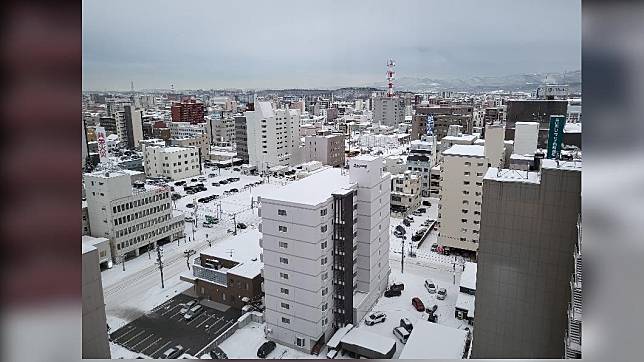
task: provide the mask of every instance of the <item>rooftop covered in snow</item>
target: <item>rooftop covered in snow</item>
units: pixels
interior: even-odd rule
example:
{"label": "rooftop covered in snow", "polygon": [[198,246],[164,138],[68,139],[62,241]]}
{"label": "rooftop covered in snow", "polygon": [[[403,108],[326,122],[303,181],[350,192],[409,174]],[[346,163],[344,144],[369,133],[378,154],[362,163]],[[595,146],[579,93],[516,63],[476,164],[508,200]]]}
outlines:
{"label": "rooftop covered in snow", "polygon": [[483,180],[492,180],[502,182],[514,182],[535,183],[539,183],[540,181],[539,173],[522,170],[508,169],[500,169],[492,167],[487,170]]}
{"label": "rooftop covered in snow", "polygon": [[[271,190],[260,195],[262,200],[271,200],[315,206],[327,200],[333,192],[350,187],[351,183],[348,175],[343,175],[340,169],[327,167],[311,174],[303,179],[293,182],[276,190]],[[361,158],[366,156],[357,156]]]}
{"label": "rooftop covered in snow", "polygon": [[464,354],[467,336],[467,331],[430,322],[421,319],[414,325],[413,330],[398,359],[462,359]]}
{"label": "rooftop covered in snow", "polygon": [[484,157],[484,146],[474,145],[455,145],[442,152],[443,156],[457,156],[478,157]]}

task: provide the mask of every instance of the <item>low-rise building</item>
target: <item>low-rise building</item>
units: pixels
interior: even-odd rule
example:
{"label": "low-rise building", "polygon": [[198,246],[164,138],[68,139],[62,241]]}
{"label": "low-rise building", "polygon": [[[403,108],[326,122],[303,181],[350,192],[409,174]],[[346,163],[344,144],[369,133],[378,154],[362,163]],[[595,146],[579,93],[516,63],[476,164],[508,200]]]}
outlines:
{"label": "low-rise building", "polygon": [[99,171],[84,174],[84,179],[89,217],[91,228],[91,236],[109,238],[113,261],[120,261],[129,256],[138,256],[140,252],[155,247],[157,243],[163,243],[180,238],[183,234],[184,228],[183,213],[171,210],[171,204],[169,188],[141,184],[133,187],[129,174],[117,171]]}
{"label": "low-rise building", "polygon": [[171,147],[149,146],[144,145],[143,149],[145,173],[149,177],[164,177],[175,180],[196,176],[201,173],[201,166],[198,148],[192,147]]}
{"label": "low-rise building", "polygon": [[463,268],[463,272],[461,276],[455,309],[455,317],[458,319],[466,320],[471,324],[473,323],[475,314],[475,303],[476,285],[477,263],[465,262]]}
{"label": "low-rise building", "polygon": [[263,263],[259,260],[261,251],[259,244],[261,234],[255,229],[250,231],[227,238],[200,252],[200,255],[193,260],[192,270],[179,276],[181,280],[193,283],[193,291],[199,297],[239,309],[246,305],[245,298],[250,302],[260,302],[263,296],[262,287],[263,280],[262,273]]}
{"label": "low-rise building", "polygon": [[414,174],[410,171],[406,171],[402,174],[394,175],[391,178],[391,213],[405,216],[419,207],[421,201],[420,180],[419,176]]}

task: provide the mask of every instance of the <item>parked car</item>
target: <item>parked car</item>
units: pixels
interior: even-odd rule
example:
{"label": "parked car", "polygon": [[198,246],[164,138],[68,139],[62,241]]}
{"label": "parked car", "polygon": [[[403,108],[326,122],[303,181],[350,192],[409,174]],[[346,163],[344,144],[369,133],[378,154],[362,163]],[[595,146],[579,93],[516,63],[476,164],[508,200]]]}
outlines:
{"label": "parked car", "polygon": [[247,225],[243,223],[237,223],[237,228],[242,229],[246,229],[247,227]]}
{"label": "parked car", "polygon": [[424,304],[422,302],[419,297],[415,297],[413,298],[412,299],[412,304],[417,311],[422,312],[425,310]]}
{"label": "parked car", "polygon": [[218,182],[214,182],[213,181],[212,186],[219,187],[220,185],[220,183]]}
{"label": "parked car", "polygon": [[386,314],[382,312],[374,312],[366,317],[365,320],[365,324],[369,326],[380,323],[384,322],[386,319]]}
{"label": "parked car", "polygon": [[424,200],[423,202],[422,200],[422,204],[423,206],[427,206],[431,207],[431,205],[432,205],[430,201]]}
{"label": "parked car", "polygon": [[196,220],[193,217],[189,216],[185,216],[184,219],[185,222],[193,222]]}
{"label": "parked car", "polygon": [[193,182],[197,182],[198,180],[194,178],[193,178],[189,181]]}
{"label": "parked car", "polygon": [[226,180],[222,180],[218,182],[222,185],[224,185],[228,183],[228,181]]}
{"label": "parked car", "polygon": [[399,290],[393,290],[389,289],[384,292],[384,296],[388,298],[393,297],[399,296],[401,295],[401,291]]}
{"label": "parked car", "polygon": [[404,233],[399,232],[399,230],[395,230],[393,234],[395,235],[393,236],[400,238],[404,238]]}
{"label": "parked car", "polygon": [[445,300],[446,298],[447,291],[446,288],[439,288],[437,294],[437,299],[441,300]]}
{"label": "parked car", "polygon": [[173,193],[171,197],[171,199],[175,201],[181,198],[182,196],[178,193]]}
{"label": "parked car", "polygon": [[400,319],[400,327],[402,327],[406,329],[407,331],[411,333],[413,329],[413,325],[409,319],[405,317]]}
{"label": "parked car", "polygon": [[421,213],[426,213],[427,211],[427,209],[423,207],[421,207],[416,210],[417,211]]}
{"label": "parked car", "polygon": [[236,193],[240,191],[237,189],[237,188],[233,188],[229,190],[231,193]]}
{"label": "parked car", "polygon": [[414,218],[413,217],[408,215],[408,216],[405,217],[405,220],[409,220],[407,221],[412,222],[414,221]]}
{"label": "parked car", "polygon": [[412,215],[417,216],[421,216],[422,214],[420,211],[416,210],[412,212]]}
{"label": "parked car", "polygon": [[404,283],[393,283],[390,287],[389,289],[394,290],[396,290],[400,291],[404,290]]}
{"label": "parked car", "polygon": [[403,223],[404,225],[408,227],[411,226],[411,222],[409,220],[405,219],[404,218]]}
{"label": "parked car", "polygon": [[395,231],[402,233],[400,234],[404,234],[406,233],[406,229],[401,225],[397,225],[395,228]]}
{"label": "parked car", "polygon": [[210,178],[215,177],[217,176],[213,173],[209,173],[208,176]]}
{"label": "parked car", "polygon": [[393,329],[393,334],[404,344],[406,343],[410,335],[410,332],[404,328],[402,327],[397,327]]}
{"label": "parked car", "polygon": [[198,315],[204,311],[203,306],[202,306],[198,304],[193,306],[184,314],[184,319],[186,320],[190,320],[197,316]]}
{"label": "parked car", "polygon": [[198,305],[199,303],[197,299],[192,299],[194,300],[191,300],[185,304],[184,305],[180,310],[181,315],[182,314],[185,314],[189,309],[195,305]]}
{"label": "parked car", "polygon": [[180,345],[176,345],[176,346],[170,348],[163,353],[162,358],[165,359],[173,359],[181,355],[184,350],[184,347]]}
{"label": "parked car", "polygon": [[436,243],[432,244],[430,249],[432,252],[436,252],[438,247],[438,245],[439,244]]}
{"label": "parked car", "polygon": [[236,167],[234,168],[233,169],[233,170],[239,172],[240,170],[240,168]]}
{"label": "parked car", "polygon": [[425,280],[425,281],[424,285],[427,291],[431,294],[436,293],[437,289],[436,285],[433,281],[429,280]]}
{"label": "parked car", "polygon": [[271,341],[267,341],[261,345],[257,352],[257,357],[262,359],[267,357],[276,347],[276,346],[275,342]]}
{"label": "parked car", "polygon": [[194,208],[194,204],[190,203],[189,203],[185,206],[188,208]]}
{"label": "parked car", "polygon": [[228,359],[228,357],[226,354],[220,347],[216,346],[209,352],[211,358],[214,359]]}
{"label": "parked car", "polygon": [[182,186],[186,184],[186,182],[184,181],[178,181],[173,184],[176,186]]}

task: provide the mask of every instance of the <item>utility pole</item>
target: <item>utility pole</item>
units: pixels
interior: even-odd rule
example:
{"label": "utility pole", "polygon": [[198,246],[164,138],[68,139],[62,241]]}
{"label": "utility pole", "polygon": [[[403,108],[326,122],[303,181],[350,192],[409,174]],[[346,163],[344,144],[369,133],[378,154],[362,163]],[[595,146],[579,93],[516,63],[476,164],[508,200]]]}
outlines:
{"label": "utility pole", "polygon": [[149,239],[148,244],[147,250],[149,259],[151,259],[150,246],[151,246],[150,241]]}
{"label": "utility pole", "polygon": [[160,271],[161,279],[161,285],[163,289],[164,287],[163,268],[162,253],[163,251],[161,246],[157,246],[157,259],[156,264],[157,264]]}
{"label": "utility pole", "polygon": [[124,253],[121,257],[122,268],[124,268],[121,270],[125,271],[125,255]]}
{"label": "utility pole", "polygon": [[206,239],[209,245],[209,247],[213,246],[211,245],[211,241],[209,239],[208,234],[206,234]]}
{"label": "utility pole", "polygon": [[192,249],[184,251],[184,256],[186,257],[186,261],[188,269],[189,271],[190,269],[190,263],[189,265],[190,256],[194,255],[196,252],[195,250]]}
{"label": "utility pole", "polygon": [[236,213],[231,214],[233,215],[234,229],[234,235],[237,235],[237,228],[236,217]]}
{"label": "utility pole", "polygon": [[453,283],[455,286],[455,269],[456,259],[456,255],[454,255],[453,270]]}
{"label": "utility pole", "polygon": [[405,255],[404,250],[404,246],[406,238],[406,236],[403,236],[403,239],[401,243],[401,274],[405,273],[404,272],[404,259]]}

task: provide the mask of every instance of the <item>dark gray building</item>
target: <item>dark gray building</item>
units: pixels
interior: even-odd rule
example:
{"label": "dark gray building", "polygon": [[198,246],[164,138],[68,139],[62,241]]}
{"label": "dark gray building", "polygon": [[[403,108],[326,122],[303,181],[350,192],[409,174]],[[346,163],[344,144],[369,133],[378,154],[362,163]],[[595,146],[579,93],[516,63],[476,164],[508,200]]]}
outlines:
{"label": "dark gray building", "polygon": [[539,171],[524,171],[490,168],[484,178],[478,260],[476,310],[472,352],[471,358],[562,358],[564,354],[568,304],[570,300],[570,277],[573,271],[573,264],[571,260],[576,244],[578,218],[581,211],[581,162],[543,160]]}
{"label": "dark gray building", "polygon": [[568,112],[568,100],[510,100],[507,102],[506,125],[506,132],[505,139],[510,140],[514,139],[515,127],[516,122],[539,122],[538,148],[546,148],[547,142],[550,118],[551,115],[566,115]]}
{"label": "dark gray building", "polygon": [[235,137],[237,157],[243,160],[243,163],[249,163],[249,157],[247,139],[247,130],[246,117],[242,115],[235,115]]}
{"label": "dark gray building", "polygon": [[126,136],[125,144],[125,148],[131,149],[140,148],[139,145],[140,140],[143,139],[142,120],[142,111],[138,109],[135,109],[132,105],[128,104],[124,106],[124,120]]}
{"label": "dark gray building", "polygon": [[109,359],[111,355],[108,341],[107,326],[100,268],[99,267],[99,252],[96,247],[88,243],[82,243],[82,350],[82,359]]}

